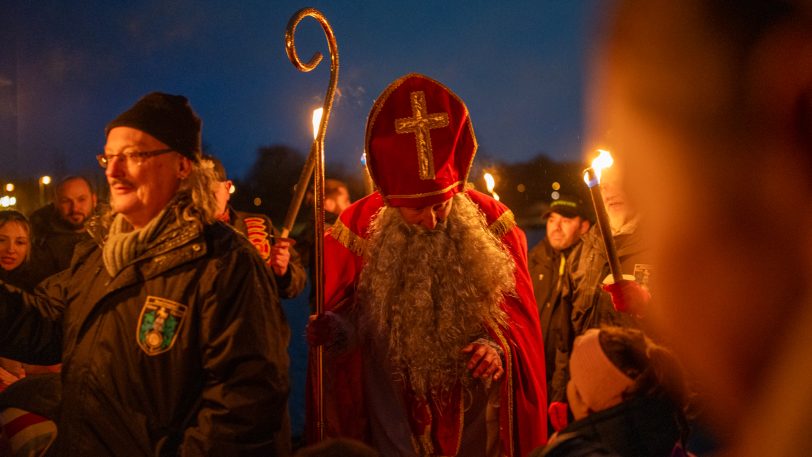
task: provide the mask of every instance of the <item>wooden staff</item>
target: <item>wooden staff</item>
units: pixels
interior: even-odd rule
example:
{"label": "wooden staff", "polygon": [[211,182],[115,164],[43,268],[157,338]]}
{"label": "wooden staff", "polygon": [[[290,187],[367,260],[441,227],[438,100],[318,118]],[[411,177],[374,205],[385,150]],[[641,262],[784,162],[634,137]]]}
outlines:
{"label": "wooden staff", "polygon": [[[316,305],[316,313],[320,315],[324,313],[324,256],[323,249],[324,227],[324,139],[331,111],[338,78],[339,60],[337,45],[331,26],[321,12],[313,8],[303,8],[295,13],[288,22],[285,37],[286,51],[290,60],[297,69],[303,72],[309,72],[316,68],[322,59],[322,54],[317,51],[307,63],[303,63],[298,57],[294,42],[295,30],[301,20],[308,16],[314,18],[321,24],[327,39],[331,60],[330,81],[323,105],[323,111],[317,135],[309,155],[308,162],[315,156],[313,162],[315,170],[314,181],[315,207],[315,262],[314,269]],[[324,436],[323,346],[316,346],[316,380],[317,436],[320,442]],[[297,194],[305,190],[309,178],[306,164],[297,186]],[[294,221],[302,197],[297,202],[292,202],[293,216]]]}

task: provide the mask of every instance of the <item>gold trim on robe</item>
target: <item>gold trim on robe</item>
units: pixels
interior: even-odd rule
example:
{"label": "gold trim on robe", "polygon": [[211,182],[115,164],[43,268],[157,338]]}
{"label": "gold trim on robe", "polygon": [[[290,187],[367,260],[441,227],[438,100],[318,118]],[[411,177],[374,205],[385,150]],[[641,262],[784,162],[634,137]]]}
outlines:
{"label": "gold trim on robe", "polygon": [[490,224],[489,229],[499,240],[506,234],[512,230],[516,225],[515,219],[513,214],[511,210],[507,210],[499,216],[494,222]]}
{"label": "gold trim on robe", "polygon": [[341,244],[356,255],[359,256],[363,256],[366,246],[367,241],[358,235],[352,232],[339,218],[335,222],[330,229],[329,234]]}

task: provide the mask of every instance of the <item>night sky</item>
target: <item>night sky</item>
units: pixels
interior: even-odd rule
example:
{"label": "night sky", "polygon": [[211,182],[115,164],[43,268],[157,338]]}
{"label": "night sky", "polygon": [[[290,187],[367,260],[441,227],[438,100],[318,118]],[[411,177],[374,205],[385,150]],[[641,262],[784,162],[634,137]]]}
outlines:
{"label": "night sky", "polygon": [[[374,99],[393,79],[410,72],[426,73],[454,90],[468,105],[480,145],[480,160],[522,161],[542,152],[557,160],[580,160],[583,155],[581,115],[586,56],[594,47],[596,26],[605,5],[599,0],[540,0],[524,2],[464,1],[376,2],[204,1],[13,1],[0,20],[0,144],[4,145],[1,174],[54,174],[56,169],[75,172],[92,169],[104,143],[103,126],[142,95],[155,90],[186,95],[204,122],[203,139],[209,151],[221,157],[232,175],[243,175],[254,159],[257,147],[282,143],[306,152],[311,138],[310,113],[320,104],[329,78],[329,60],[312,73],[300,73],[289,63],[284,50],[284,30],[290,15],[306,5],[323,10],[336,34],[340,56],[339,97],[331,119],[325,144],[327,161],[356,165],[363,149],[364,122]],[[328,52],[325,40],[316,20],[304,19],[296,38],[300,56],[306,60],[316,50]]]}

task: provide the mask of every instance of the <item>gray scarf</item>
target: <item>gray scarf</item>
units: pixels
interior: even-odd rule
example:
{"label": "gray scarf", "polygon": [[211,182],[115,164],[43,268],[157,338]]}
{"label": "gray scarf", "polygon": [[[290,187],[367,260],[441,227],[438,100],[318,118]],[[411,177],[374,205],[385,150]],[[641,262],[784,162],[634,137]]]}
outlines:
{"label": "gray scarf", "polygon": [[110,276],[114,277],[125,266],[146,252],[158,237],[167,225],[166,217],[167,209],[165,208],[144,227],[136,230],[127,222],[121,214],[116,214],[111,224],[108,235],[103,247],[102,256],[104,264]]}

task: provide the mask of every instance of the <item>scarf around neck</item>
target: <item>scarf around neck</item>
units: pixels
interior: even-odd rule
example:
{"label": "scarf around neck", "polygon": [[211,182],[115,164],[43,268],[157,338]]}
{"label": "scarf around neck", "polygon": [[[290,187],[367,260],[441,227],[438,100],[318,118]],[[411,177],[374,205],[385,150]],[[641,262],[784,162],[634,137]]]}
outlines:
{"label": "scarf around neck", "polygon": [[179,226],[175,223],[173,208],[169,206],[163,210],[146,225],[140,229],[134,229],[124,218],[122,214],[116,214],[110,226],[107,238],[103,246],[102,257],[105,267],[111,277],[115,277],[122,268],[149,250],[159,238],[161,234],[174,226]]}

